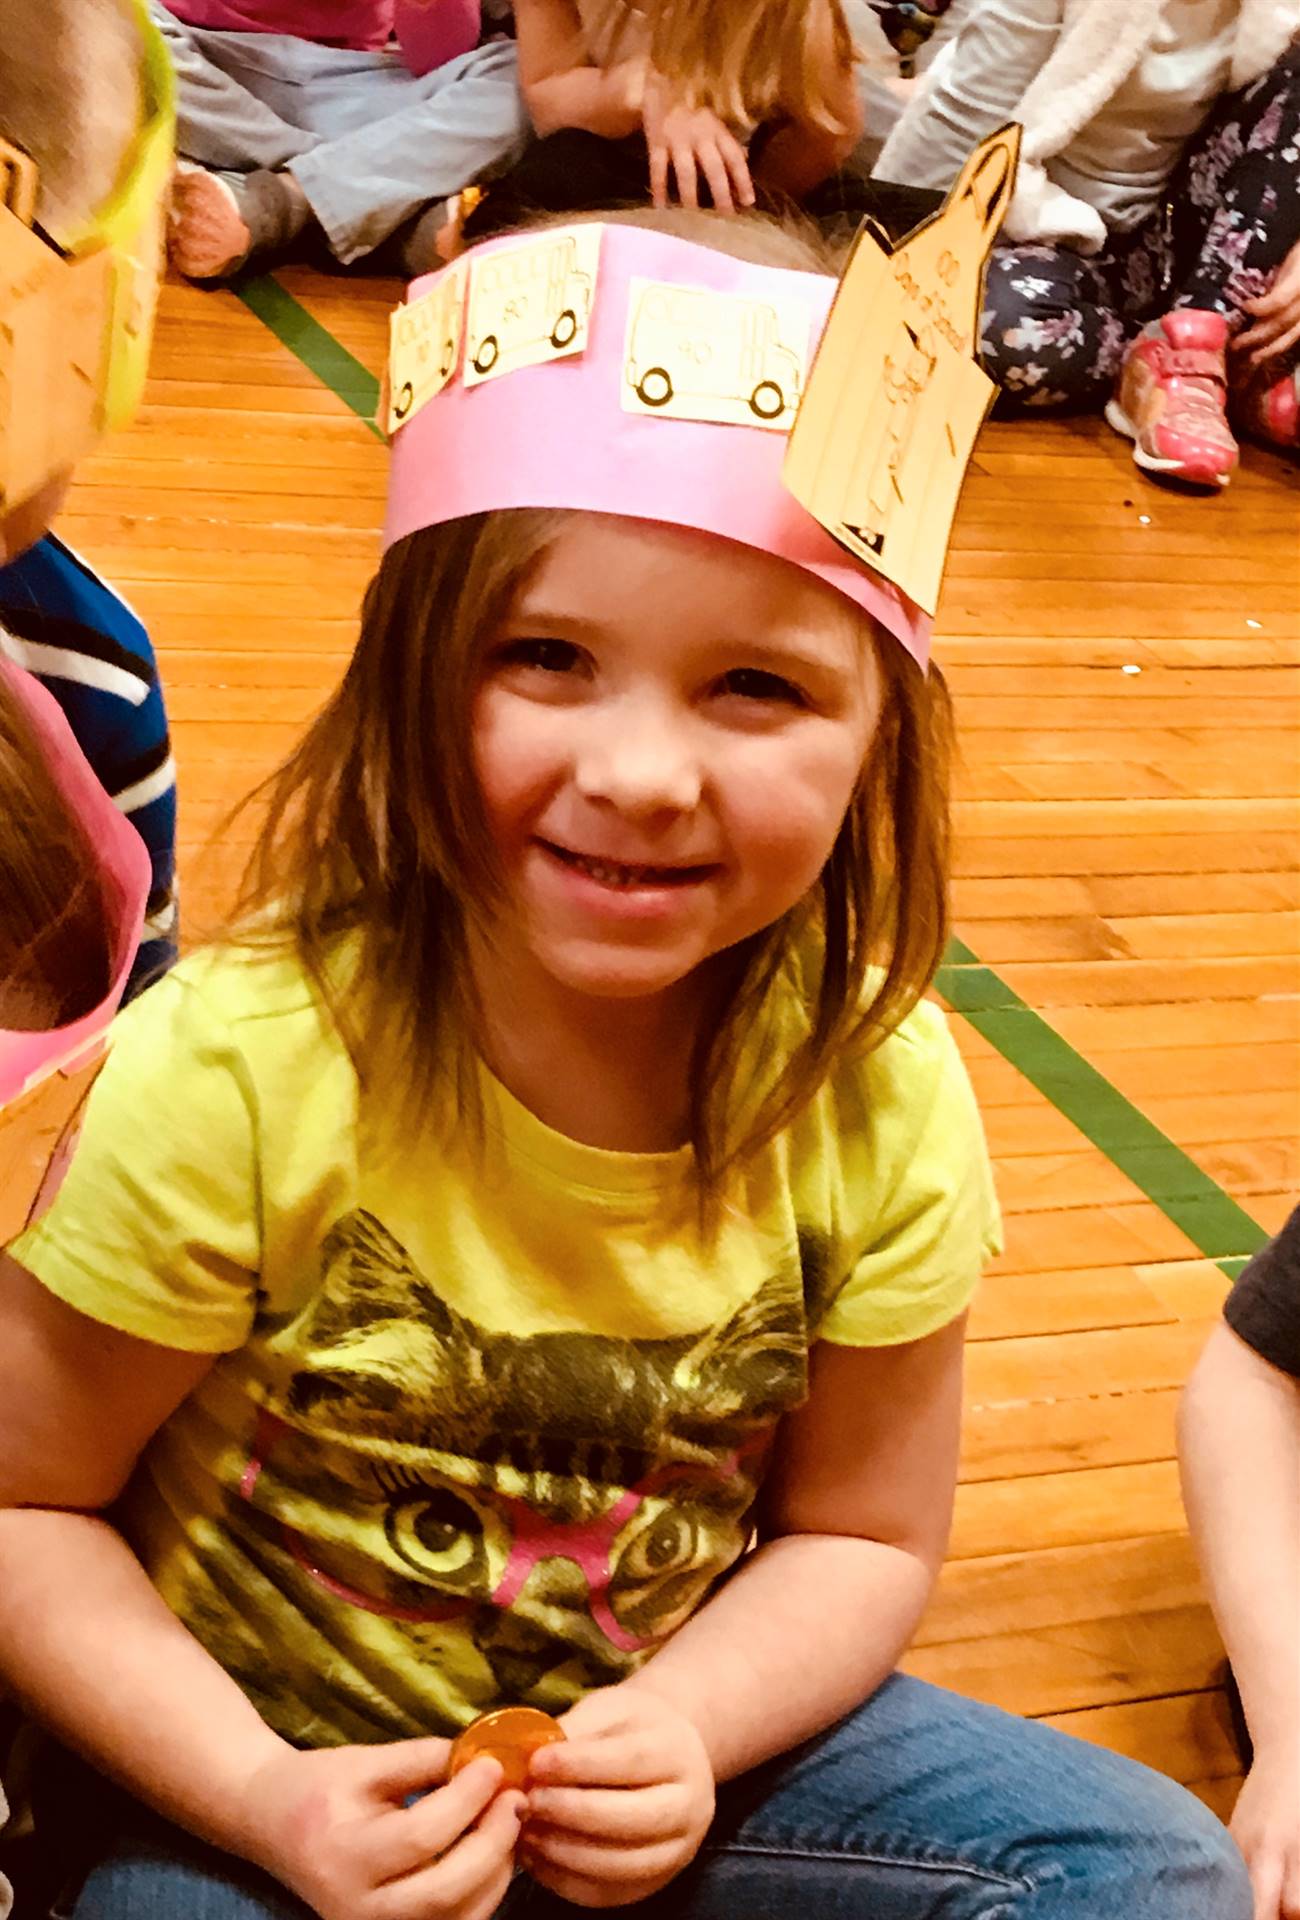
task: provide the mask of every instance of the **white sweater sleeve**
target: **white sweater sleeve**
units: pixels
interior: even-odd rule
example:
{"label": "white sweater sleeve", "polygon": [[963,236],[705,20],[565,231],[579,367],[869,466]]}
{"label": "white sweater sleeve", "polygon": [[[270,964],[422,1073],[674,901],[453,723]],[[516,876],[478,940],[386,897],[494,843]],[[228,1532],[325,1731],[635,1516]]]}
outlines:
{"label": "white sweater sleeve", "polygon": [[978,139],[1012,119],[1028,87],[1053,50],[1061,25],[1064,0],[978,0],[952,40],[940,49],[912,100],[887,140],[873,170],[882,179],[941,189],[948,187]]}

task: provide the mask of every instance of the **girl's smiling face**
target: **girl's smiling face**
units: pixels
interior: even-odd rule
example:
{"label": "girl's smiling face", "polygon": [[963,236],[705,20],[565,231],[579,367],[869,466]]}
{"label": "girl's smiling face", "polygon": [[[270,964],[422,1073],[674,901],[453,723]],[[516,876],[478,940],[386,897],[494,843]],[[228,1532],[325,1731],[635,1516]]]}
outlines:
{"label": "girl's smiling face", "polygon": [[472,710],[473,749],[486,818],[506,887],[492,942],[507,965],[539,968],[565,988],[605,998],[653,996],[677,985],[708,959],[774,923],[812,888],[829,856],[858,780],[880,714],[881,678],[864,618],[835,591],[784,561],[698,533],[608,516],[574,516],[529,574],[488,644]]}

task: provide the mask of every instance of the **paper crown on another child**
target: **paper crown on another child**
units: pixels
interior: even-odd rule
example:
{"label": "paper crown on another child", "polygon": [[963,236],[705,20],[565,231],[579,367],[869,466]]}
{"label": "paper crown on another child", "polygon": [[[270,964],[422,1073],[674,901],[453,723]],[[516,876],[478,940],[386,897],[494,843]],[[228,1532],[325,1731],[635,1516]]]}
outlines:
{"label": "paper crown on another child", "polygon": [[134,414],[143,390],[164,259],[164,221],[174,157],[175,112],[172,70],[165,44],[144,0],[115,0],[139,46],[141,117],[112,194],[81,229],[59,233],[57,246],[38,228],[39,168],[32,156],[3,138],[5,101],[0,98],[0,510],[18,506],[76,463],[108,428],[123,424]]}
{"label": "paper crown on another child", "polygon": [[892,251],[868,225],[860,232],[842,279],[756,264],[647,226],[599,222],[554,226],[488,243],[414,286],[392,318],[386,417],[393,444],[385,548],[417,530],[475,513],[512,508],[572,509],[620,514],[708,532],[793,562],[858,604],[925,666],[947,541],[968,458],[995,389],[974,358],[985,262],[1014,182],[1020,129],[1002,129],[973,152],[941,210]]}
{"label": "paper crown on another child", "polygon": [[137,832],[104,791],[83,756],[58,704],[32,676],[0,658],[0,676],[16,695],[25,712],[55,778],[99,860],[107,910],[111,919],[111,985],[102,1002],[79,1020],[47,1031],[0,1030],[0,1110],[58,1069],[73,1070],[83,1064],[103,1038],[120,1001],[140,939],[150,884],[150,859]]}

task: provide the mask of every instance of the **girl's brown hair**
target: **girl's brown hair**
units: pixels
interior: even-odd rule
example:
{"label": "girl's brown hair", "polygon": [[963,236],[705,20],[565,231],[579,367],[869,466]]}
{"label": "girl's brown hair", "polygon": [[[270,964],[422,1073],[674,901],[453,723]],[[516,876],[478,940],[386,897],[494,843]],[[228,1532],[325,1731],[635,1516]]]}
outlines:
{"label": "girl's brown hair", "polygon": [[635,10],[624,0],[582,0],[582,14],[590,42],[615,49],[647,39],[651,64],[677,94],[709,107],[730,124],[753,127],[772,119],[791,119],[836,133],[845,131],[833,88],[835,78],[851,68],[855,52],[840,0],[646,0]]}
{"label": "girl's brown hair", "polygon": [[0,672],[0,1027],[38,1031],[62,1026],[92,1010],[110,990],[113,960],[110,922],[96,853],[50,768],[35,729],[9,678]]}
{"label": "girl's brown hair", "polygon": [[[463,1110],[473,1108],[481,1017],[467,954],[474,916],[489,915],[500,885],[472,765],[471,711],[484,642],[568,515],[506,510],[416,532],[389,549],[366,596],[360,640],[342,683],[288,763],[253,796],[266,813],[236,914],[241,939],[292,942],[336,1023],[363,1083],[406,1086],[405,1115],[421,1114],[438,1085],[454,1084]],[[808,1103],[847,1046],[876,1046],[910,1010],[934,976],[945,938],[951,724],[947,691],[936,669],[925,675],[891,637],[875,637],[863,615],[864,644],[876,646],[884,687],[881,719],[850,806],[813,897],[719,962],[716,1014],[699,1033],[690,1076],[690,1134],[703,1191],[715,1194],[723,1173],[771,1138]],[[795,954],[814,953],[807,1034],[750,1112],[735,1111],[738,1062]],[[649,220],[695,238],[706,230],[730,251],[771,264],[821,271],[824,257],[780,229],[699,214]],[[355,964],[338,965],[341,939],[356,939]]]}

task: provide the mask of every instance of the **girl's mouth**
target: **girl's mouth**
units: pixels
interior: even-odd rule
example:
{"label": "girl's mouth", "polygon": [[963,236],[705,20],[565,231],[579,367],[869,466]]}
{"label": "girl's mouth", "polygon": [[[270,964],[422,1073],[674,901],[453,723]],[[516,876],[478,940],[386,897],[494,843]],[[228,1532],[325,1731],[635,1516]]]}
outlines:
{"label": "girl's mouth", "polygon": [[562,864],[615,891],[629,891],[636,888],[684,886],[697,883],[714,871],[711,865],[663,866],[624,863],[583,855],[546,840],[540,844]]}

